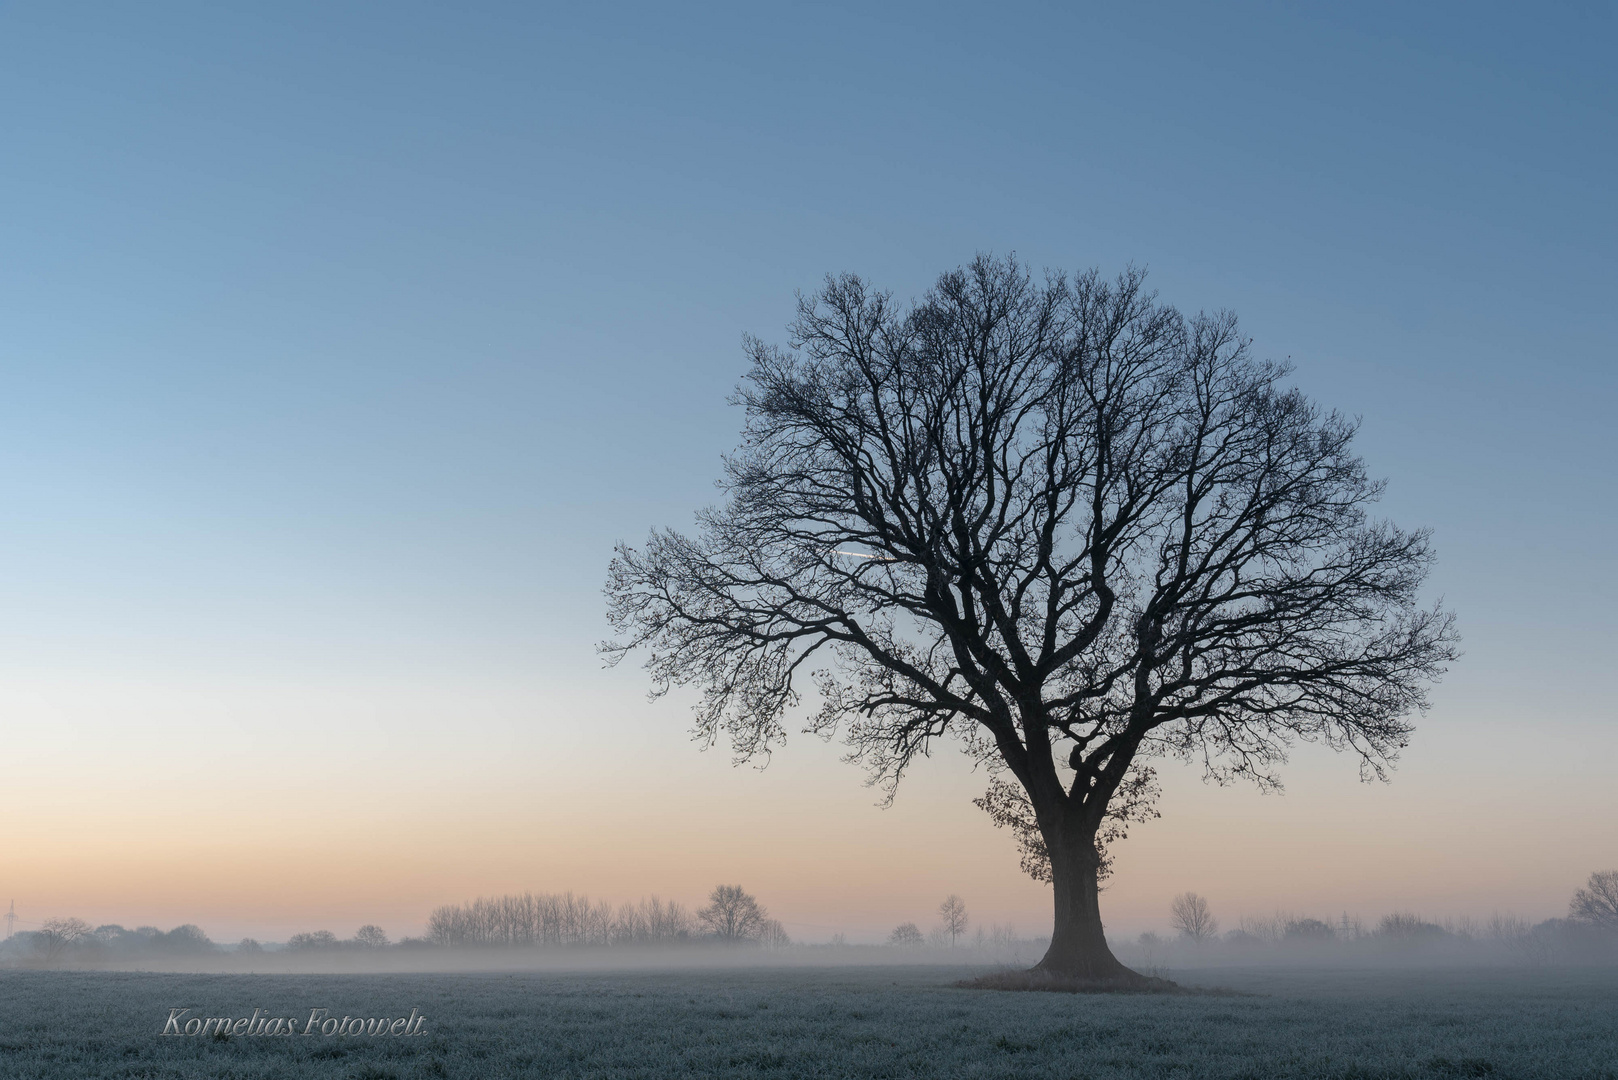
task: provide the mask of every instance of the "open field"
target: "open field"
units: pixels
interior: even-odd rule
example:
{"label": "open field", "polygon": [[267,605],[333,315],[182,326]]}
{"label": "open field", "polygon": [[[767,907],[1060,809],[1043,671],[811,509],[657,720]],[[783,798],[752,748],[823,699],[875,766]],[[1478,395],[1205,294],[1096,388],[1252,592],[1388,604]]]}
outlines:
{"label": "open field", "polygon": [[[202,975],[0,971],[0,1076],[47,1078],[154,1078],[677,1077],[1333,1077],[1618,1078],[1618,970],[1283,971],[1226,968],[1177,973],[1182,982],[1240,990],[1244,996],[1084,996],[974,992],[951,988],[950,982],[983,969],[914,966],[633,972],[338,975]],[[428,1018],[423,1036],[160,1037],[171,1008],[188,1008],[193,1016],[307,1016],[314,1007],[357,1016],[402,1016],[414,1009]]]}

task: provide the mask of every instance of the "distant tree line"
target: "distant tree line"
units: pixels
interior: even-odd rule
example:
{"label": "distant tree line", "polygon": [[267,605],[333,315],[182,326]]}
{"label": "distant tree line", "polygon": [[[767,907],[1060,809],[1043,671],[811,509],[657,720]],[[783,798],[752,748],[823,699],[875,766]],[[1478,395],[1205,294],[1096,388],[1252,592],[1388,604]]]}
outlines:
{"label": "distant tree line", "polygon": [[490,947],[642,946],[677,944],[705,940],[731,944],[752,943],[775,947],[791,943],[782,925],[739,885],[720,885],[713,890],[707,905],[694,913],[677,902],[653,898],[617,906],[572,894],[520,894],[479,898],[465,904],[438,906],[428,917],[427,940],[443,948]]}
{"label": "distant tree line", "polygon": [[[346,940],[326,930],[295,934],[284,945],[288,951],[309,952],[428,948],[667,945],[684,943],[749,944],[777,947],[792,944],[782,924],[739,885],[720,885],[697,911],[657,897],[617,906],[572,894],[520,894],[475,899],[467,904],[440,906],[429,915],[427,936],[392,942],[381,927],[367,923]],[[1346,913],[1333,920],[1287,914],[1244,918],[1223,936],[1208,900],[1193,891],[1174,897],[1169,912],[1175,937],[1143,933],[1135,944],[1149,950],[1174,945],[1227,949],[1267,946],[1319,946],[1377,942],[1397,947],[1493,945],[1531,961],[1557,957],[1618,958],[1618,870],[1593,873],[1570,901],[1568,918],[1533,922],[1501,914],[1483,922],[1467,918],[1435,922],[1407,912],[1388,914],[1372,925]],[[78,918],[51,918],[0,943],[0,956],[48,966],[69,960],[87,964],[120,958],[193,957],[227,951],[194,923],[164,931],[152,926],[91,925]],[[971,925],[964,899],[952,893],[938,906],[938,923],[926,934],[914,921],[898,925],[887,938],[889,946],[955,946],[965,939],[972,947],[1012,948],[1028,944],[1009,926],[977,927],[975,938],[966,938]],[[245,938],[232,950],[239,955],[269,951],[255,939]]]}
{"label": "distant tree line", "polygon": [[442,947],[513,947],[599,945],[668,942],[690,938],[695,922],[689,911],[677,902],[665,902],[656,897],[636,904],[625,903],[619,907],[573,894],[524,894],[478,898],[466,904],[441,906],[431,911],[427,926],[427,940]]}
{"label": "distant tree line", "polygon": [[[324,930],[293,935],[286,944],[286,948],[293,951],[357,950],[372,950],[388,948],[392,944],[384,930],[372,923],[359,928],[352,939],[339,939],[335,934]],[[237,947],[237,952],[262,952],[262,946],[254,939],[246,938]],[[397,943],[399,947],[423,946],[430,943],[422,939],[406,938]]]}
{"label": "distant tree line", "polygon": [[1496,914],[1485,922],[1467,917],[1434,921],[1410,912],[1389,913],[1372,924],[1345,913],[1331,920],[1278,912],[1273,916],[1245,917],[1222,937],[1208,901],[1193,891],[1174,897],[1170,906],[1170,923],[1177,935],[1167,939],[1151,931],[1140,935],[1137,945],[1150,950],[1175,944],[1228,949],[1270,946],[1319,947],[1362,943],[1406,949],[1427,946],[1493,946],[1528,960],[1548,960],[1558,955],[1589,959],[1618,958],[1618,871],[1593,873],[1585,887],[1578,890],[1570,902],[1568,917],[1533,923],[1515,916]]}
{"label": "distant tree line", "polygon": [[51,966],[70,957],[80,961],[97,961],[124,957],[191,956],[215,951],[219,947],[195,924],[184,924],[165,932],[153,926],[142,926],[131,930],[115,923],[92,927],[83,919],[55,917],[45,920],[38,930],[18,932],[4,943],[7,951],[25,959]]}

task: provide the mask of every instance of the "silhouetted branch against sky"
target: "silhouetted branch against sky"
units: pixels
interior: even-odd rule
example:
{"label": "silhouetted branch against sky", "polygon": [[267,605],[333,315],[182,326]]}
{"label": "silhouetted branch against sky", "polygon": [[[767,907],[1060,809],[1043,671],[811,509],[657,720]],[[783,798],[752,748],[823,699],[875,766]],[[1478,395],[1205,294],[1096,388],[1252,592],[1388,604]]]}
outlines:
{"label": "silhouetted branch against sky", "polygon": [[1058,802],[1098,826],[1143,759],[1166,753],[1200,761],[1215,780],[1246,776],[1269,786],[1294,739],[1314,739],[1357,754],[1367,775],[1381,776],[1407,740],[1427,687],[1456,655],[1454,616],[1417,595],[1433,558],[1428,537],[1370,516],[1382,488],[1351,449],[1357,425],[1286,386],[1287,367],[1254,358],[1231,313],[1183,315],[1146,288],[1143,271],[1036,278],[1013,258],[977,257],[908,307],[848,274],[801,298],[786,347],[747,339],[751,369],[734,397],[746,414],[741,446],[725,461],[721,503],[699,514],[694,533],[654,532],[643,547],[618,546],[605,591],[618,639],[601,646],[610,663],[639,650],[659,694],[678,683],[701,688],[695,730],[709,742],[725,734],[743,759],[777,746],[807,680],[821,701],[806,730],[840,737],[890,795],[912,760],[947,734],[991,767],[1008,769],[1038,805]]}

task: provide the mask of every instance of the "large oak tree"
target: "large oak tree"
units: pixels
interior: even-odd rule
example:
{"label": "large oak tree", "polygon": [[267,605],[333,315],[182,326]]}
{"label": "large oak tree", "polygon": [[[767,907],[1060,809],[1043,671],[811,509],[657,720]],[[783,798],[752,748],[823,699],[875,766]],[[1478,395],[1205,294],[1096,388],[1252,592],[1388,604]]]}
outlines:
{"label": "large oak tree", "polygon": [[745,759],[778,745],[807,682],[817,704],[807,729],[841,737],[890,794],[914,758],[949,736],[994,775],[981,805],[1020,836],[1026,869],[1054,885],[1055,933],[1040,968],[1066,977],[1124,984],[1140,979],[1114,959],[1104,939],[1097,890],[1107,871],[1106,842],[1151,809],[1154,758],[1195,759],[1216,780],[1245,776],[1269,786],[1294,739],[1317,740],[1358,755],[1363,774],[1380,776],[1406,741],[1428,685],[1454,655],[1452,616],[1417,597],[1431,560],[1427,532],[1407,532],[1368,514],[1382,489],[1351,449],[1356,425],[1286,386],[1287,367],[1253,358],[1231,314],[1184,316],[1143,288],[1143,274],[1034,278],[1013,259],[978,258],[907,307],[849,275],[800,300],[787,349],[748,339],[751,368],[735,397],[747,414],[740,448],[725,461],[721,504],[700,514],[694,535],[659,531],[641,548],[619,545],[606,589],[617,640],[602,647],[610,661],[642,649],[658,693],[677,683],[701,688],[696,730],[710,741],[723,732]]}

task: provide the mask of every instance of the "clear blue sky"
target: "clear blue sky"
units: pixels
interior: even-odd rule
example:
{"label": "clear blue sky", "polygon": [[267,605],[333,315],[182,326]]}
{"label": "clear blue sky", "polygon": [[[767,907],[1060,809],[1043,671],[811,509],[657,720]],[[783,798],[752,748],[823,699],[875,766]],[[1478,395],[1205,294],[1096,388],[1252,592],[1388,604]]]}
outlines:
{"label": "clear blue sky", "polygon": [[[1262,355],[1293,358],[1299,385],[1325,404],[1364,417],[1363,453],[1391,483],[1385,508],[1402,525],[1433,525],[1441,561],[1432,584],[1461,615],[1467,657],[1440,691],[1436,739],[1523,746],[1537,732],[1574,747],[1611,730],[1618,248],[1618,84],[1612,4],[1462,5],[703,5],[151,4],[95,7],[18,3],[0,10],[0,490],[0,679],[47,687],[9,708],[13,732],[64,723],[89,732],[134,723],[110,708],[65,716],[51,687],[83,679],[170,686],[203,679],[374,679],[401,695],[434,679],[513,680],[539,694],[639,702],[635,672],[599,673],[591,647],[605,632],[599,591],[612,541],[690,521],[740,423],[722,400],[743,370],[742,333],[780,339],[797,290],[849,269],[907,296],[977,251],[1015,252],[1034,267],[1147,266],[1164,297],[1186,308],[1234,308]],[[1528,766],[1533,785],[1556,785],[1559,755]]]}

